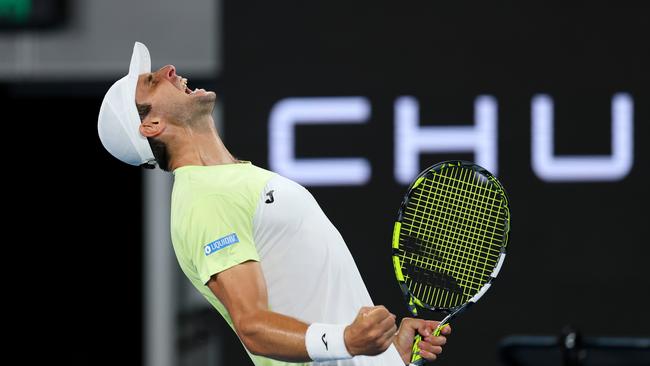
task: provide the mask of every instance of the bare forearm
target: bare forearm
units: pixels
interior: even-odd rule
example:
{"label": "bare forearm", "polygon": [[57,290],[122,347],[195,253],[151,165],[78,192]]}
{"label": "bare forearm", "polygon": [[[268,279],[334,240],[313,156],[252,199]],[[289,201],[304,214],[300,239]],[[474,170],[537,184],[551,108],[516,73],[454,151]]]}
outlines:
{"label": "bare forearm", "polygon": [[238,334],[248,349],[251,353],[279,360],[293,362],[304,362],[311,361],[306,349],[305,342],[305,335],[308,325],[296,319],[277,313],[269,311],[258,311],[253,315],[241,320],[236,325]]}

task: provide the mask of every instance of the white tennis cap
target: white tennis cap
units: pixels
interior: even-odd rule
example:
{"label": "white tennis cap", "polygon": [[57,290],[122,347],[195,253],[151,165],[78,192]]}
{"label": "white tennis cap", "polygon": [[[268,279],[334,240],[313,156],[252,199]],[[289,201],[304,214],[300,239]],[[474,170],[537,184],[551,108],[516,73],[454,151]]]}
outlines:
{"label": "white tennis cap", "polygon": [[151,63],[149,51],[145,45],[139,42],[135,42],[128,74],[113,84],[107,92],[101,106],[98,119],[98,133],[101,141],[106,150],[119,160],[129,164],[138,166],[146,163],[153,164],[155,159],[147,139],[139,133],[139,129],[141,122],[135,103],[136,86],[140,74],[151,72]]}

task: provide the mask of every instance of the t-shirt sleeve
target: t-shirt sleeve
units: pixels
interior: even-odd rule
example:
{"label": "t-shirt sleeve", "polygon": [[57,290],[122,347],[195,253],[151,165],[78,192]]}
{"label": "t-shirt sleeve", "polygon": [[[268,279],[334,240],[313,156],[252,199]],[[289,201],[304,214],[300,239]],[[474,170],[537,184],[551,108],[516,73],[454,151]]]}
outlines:
{"label": "t-shirt sleeve", "polygon": [[253,223],[254,208],[247,207],[245,202],[238,203],[231,199],[220,196],[213,196],[197,202],[194,206],[188,223],[190,236],[188,242],[192,260],[202,283],[206,284],[211,276],[239,264],[250,260],[259,261],[259,257],[253,238]]}

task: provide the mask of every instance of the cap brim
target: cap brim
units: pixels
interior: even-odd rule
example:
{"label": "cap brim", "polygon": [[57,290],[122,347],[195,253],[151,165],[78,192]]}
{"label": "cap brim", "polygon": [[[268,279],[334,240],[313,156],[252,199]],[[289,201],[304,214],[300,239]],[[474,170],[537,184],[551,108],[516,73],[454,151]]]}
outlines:
{"label": "cap brim", "polygon": [[137,77],[142,74],[151,72],[151,61],[149,52],[146,46],[139,42],[135,42],[132,56],[129,69],[129,77],[133,76]]}
{"label": "cap brim", "polygon": [[[136,90],[139,77],[142,74],[151,72],[151,61],[149,52],[147,48],[143,43],[135,42],[129,68],[129,73],[125,77],[126,88],[123,91],[122,97],[125,98],[124,104],[128,110],[129,117],[134,125],[140,125],[140,118],[134,101],[136,100]],[[138,149],[143,162],[154,160],[153,154],[146,138],[137,132],[135,137],[142,146]]]}
{"label": "cap brim", "polygon": [[151,72],[151,61],[149,52],[147,48],[143,43],[135,42],[134,46],[127,79],[129,95],[128,96],[131,100],[135,100],[137,84],[140,75],[142,74]]}

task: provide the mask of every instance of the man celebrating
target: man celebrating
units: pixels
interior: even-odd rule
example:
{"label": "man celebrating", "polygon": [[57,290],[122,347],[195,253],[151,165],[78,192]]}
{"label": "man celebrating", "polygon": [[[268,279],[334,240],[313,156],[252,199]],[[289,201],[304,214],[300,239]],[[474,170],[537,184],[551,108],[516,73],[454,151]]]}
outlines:
{"label": "man celebrating", "polygon": [[[201,89],[189,90],[186,79],[176,74],[174,66],[168,65],[152,73],[149,52],[143,44],[135,43],[128,75],[113,84],[106,94],[99,113],[98,132],[104,147],[115,157],[128,164],[150,166],[156,163],[164,170],[174,172],[174,183],[171,204],[171,235],[176,256],[184,273],[201,294],[210,302],[236,332],[255,365],[284,365],[288,362],[324,365],[341,365],[396,366],[408,363],[411,358],[411,347],[416,331],[423,336],[420,346],[422,356],[428,360],[436,359],[447,339],[443,336],[434,337],[431,333],[439,322],[405,318],[397,331],[394,315],[382,306],[374,306],[345,242],[307,190],[293,181],[235,158],[230,154],[217,133],[211,113],[216,99],[215,93]],[[449,335],[448,327],[442,333]]]}

